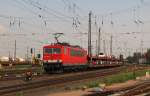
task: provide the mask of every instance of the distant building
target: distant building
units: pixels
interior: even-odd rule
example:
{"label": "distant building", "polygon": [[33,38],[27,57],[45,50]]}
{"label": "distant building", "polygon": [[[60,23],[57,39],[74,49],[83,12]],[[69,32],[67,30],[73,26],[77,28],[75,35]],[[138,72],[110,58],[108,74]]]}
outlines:
{"label": "distant building", "polygon": [[0,56],[0,61],[4,62],[8,62],[9,61],[9,57],[3,56],[1,58]]}

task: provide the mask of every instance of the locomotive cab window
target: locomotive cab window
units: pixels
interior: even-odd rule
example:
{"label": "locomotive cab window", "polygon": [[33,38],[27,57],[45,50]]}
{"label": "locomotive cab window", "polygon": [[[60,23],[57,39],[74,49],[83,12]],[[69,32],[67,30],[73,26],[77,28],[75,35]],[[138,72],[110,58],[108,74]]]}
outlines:
{"label": "locomotive cab window", "polygon": [[59,48],[44,48],[44,53],[51,54],[60,54],[61,53],[61,49]]}
{"label": "locomotive cab window", "polygon": [[59,48],[53,48],[53,54],[60,54],[61,53],[61,49]]}

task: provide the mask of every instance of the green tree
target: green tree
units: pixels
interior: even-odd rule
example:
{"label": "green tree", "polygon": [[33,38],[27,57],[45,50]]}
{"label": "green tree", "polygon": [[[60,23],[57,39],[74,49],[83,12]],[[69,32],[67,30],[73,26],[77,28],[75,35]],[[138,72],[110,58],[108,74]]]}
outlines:
{"label": "green tree", "polygon": [[148,49],[146,53],[146,61],[149,65],[150,63],[150,49]]}

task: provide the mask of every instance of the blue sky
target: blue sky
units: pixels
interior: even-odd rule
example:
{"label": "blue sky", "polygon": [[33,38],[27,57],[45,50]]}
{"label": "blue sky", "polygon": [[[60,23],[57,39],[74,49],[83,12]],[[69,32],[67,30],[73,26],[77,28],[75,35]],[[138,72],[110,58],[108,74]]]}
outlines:
{"label": "blue sky", "polygon": [[[62,32],[66,34],[59,39],[62,41],[68,42],[76,45],[80,45],[84,48],[87,48],[87,34],[82,35],[79,33],[88,33],[88,14],[91,9],[92,13],[92,28],[93,54],[95,51],[95,42],[97,38],[97,28],[102,27],[101,49],[102,53],[104,48],[103,43],[104,39],[106,42],[106,46],[107,54],[109,54],[110,36],[113,35],[113,53],[116,55],[122,53],[127,56],[128,55],[136,50],[141,51],[141,41],[144,41],[143,45],[143,49],[150,48],[149,41],[150,43],[149,34],[150,10],[150,0],[1,0],[0,7],[0,44],[1,42],[0,49],[0,56],[8,56],[9,50],[12,57],[13,55],[14,45],[14,41],[17,40],[17,55],[23,57],[25,56],[26,52],[26,47],[28,46],[31,48],[36,48],[36,52],[42,52],[42,46],[50,43],[54,42],[54,37],[51,33]],[[134,23],[139,20],[144,24],[138,22],[138,24]],[[104,23],[102,26],[102,20]],[[96,20],[96,25],[95,23]]]}

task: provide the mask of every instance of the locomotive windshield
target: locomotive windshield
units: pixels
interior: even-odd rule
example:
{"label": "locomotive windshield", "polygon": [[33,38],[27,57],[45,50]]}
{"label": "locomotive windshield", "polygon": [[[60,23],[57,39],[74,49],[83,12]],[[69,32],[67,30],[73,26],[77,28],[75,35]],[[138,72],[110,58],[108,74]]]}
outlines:
{"label": "locomotive windshield", "polygon": [[44,48],[44,53],[53,54],[60,54],[61,53],[61,49],[59,48]]}

